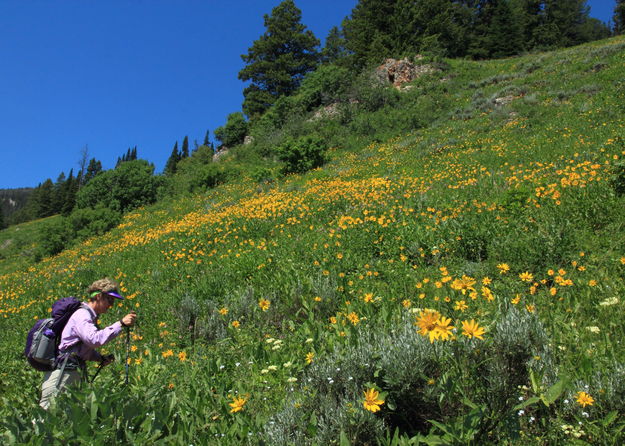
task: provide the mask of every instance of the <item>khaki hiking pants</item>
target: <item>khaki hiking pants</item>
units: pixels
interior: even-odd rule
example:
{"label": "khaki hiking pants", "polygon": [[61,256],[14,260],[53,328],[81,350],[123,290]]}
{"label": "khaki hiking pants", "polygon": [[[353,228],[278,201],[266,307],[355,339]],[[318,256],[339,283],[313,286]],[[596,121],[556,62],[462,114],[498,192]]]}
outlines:
{"label": "khaki hiking pants", "polygon": [[65,387],[81,381],[82,377],[81,369],[71,370],[64,370],[57,389],[57,382],[61,373],[61,369],[55,369],[54,371],[46,372],[44,376],[44,380],[42,386],[42,396],[39,404],[44,410],[48,409],[53,400],[59,392],[63,390]]}

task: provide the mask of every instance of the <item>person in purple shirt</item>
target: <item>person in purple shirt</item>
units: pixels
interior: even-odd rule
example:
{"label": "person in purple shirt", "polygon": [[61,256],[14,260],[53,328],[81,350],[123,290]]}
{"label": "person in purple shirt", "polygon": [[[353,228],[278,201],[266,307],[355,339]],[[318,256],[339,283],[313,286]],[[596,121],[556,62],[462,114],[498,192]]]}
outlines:
{"label": "person in purple shirt", "polygon": [[70,318],[62,332],[59,347],[59,354],[55,370],[46,373],[44,377],[40,406],[47,410],[55,396],[65,387],[81,381],[86,372],[85,361],[99,361],[104,367],[113,361],[112,355],[104,357],[96,350],[118,336],[124,328],[134,325],[136,317],[134,311],[128,314],[118,321],[107,327],[100,329],[96,326],[98,316],[107,312],[117,299],[125,299],[118,291],[119,285],[111,279],[105,278],[94,282],[88,289],[89,300],[83,304]]}

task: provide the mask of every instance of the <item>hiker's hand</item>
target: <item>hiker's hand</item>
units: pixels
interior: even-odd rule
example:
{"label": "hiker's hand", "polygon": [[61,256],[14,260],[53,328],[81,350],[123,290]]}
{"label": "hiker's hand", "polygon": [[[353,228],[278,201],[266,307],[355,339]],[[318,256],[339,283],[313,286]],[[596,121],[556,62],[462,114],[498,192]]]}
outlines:
{"label": "hiker's hand", "polygon": [[121,321],[123,325],[129,327],[134,325],[137,314],[133,311],[132,312],[128,314],[121,319]]}
{"label": "hiker's hand", "polygon": [[114,362],[114,355],[110,354],[111,355],[107,355],[102,358],[102,367],[106,366],[113,362]]}

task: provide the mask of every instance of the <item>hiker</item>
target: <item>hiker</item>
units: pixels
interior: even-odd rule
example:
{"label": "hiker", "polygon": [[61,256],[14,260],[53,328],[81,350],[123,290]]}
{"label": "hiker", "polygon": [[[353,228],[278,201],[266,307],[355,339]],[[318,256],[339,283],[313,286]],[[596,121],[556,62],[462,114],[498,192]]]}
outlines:
{"label": "hiker", "polygon": [[85,361],[99,361],[103,367],[109,364],[114,360],[113,355],[103,356],[95,350],[118,336],[124,328],[133,326],[137,315],[133,312],[126,315],[120,320],[105,328],[100,329],[95,325],[99,315],[106,313],[118,298],[123,301],[124,297],[118,291],[119,285],[111,279],[105,278],[96,281],[91,284],[87,291],[89,297],[87,302],[82,302],[80,308],[73,313],[62,332],[59,347],[59,354],[56,359],[53,370],[45,373],[42,388],[40,406],[47,410],[57,393],[67,386],[81,381],[86,375]]}

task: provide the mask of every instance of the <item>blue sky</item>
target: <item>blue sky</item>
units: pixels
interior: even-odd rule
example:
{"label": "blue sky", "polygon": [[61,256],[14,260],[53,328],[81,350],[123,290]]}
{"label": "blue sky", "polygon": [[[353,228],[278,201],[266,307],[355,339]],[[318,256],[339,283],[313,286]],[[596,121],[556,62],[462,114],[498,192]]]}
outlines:
{"label": "blue sky", "polygon": [[[228,113],[240,110],[244,85],[236,76],[244,65],[240,57],[264,31],[263,19],[281,0],[112,0],[108,1],[80,0],[49,1],[39,0],[0,0],[0,188],[32,187],[48,178],[55,180],[61,171],[77,170],[81,151],[87,144],[90,156],[102,161],[104,168],[111,168],[128,147],[138,146],[138,156],[154,163],[158,173],[162,170],[175,142],[188,135],[192,148],[194,139],[202,142],[205,132],[223,125]],[[295,0],[302,13],[302,22],[323,41],[332,26],[339,25],[356,4],[358,0]],[[591,15],[607,22],[612,16],[615,0],[590,0]]]}

